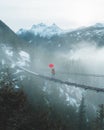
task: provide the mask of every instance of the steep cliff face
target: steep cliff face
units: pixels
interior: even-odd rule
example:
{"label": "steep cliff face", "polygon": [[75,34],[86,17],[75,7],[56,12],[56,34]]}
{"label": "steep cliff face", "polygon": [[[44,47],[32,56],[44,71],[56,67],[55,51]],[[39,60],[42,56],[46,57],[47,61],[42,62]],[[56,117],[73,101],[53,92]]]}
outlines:
{"label": "steep cliff face", "polygon": [[14,32],[4,23],[0,20],[0,44],[2,44],[13,47],[14,48],[16,49],[14,50],[19,49],[24,49],[22,48],[26,49],[28,47],[28,43],[27,45],[26,42],[22,39],[18,37],[15,33],[16,32]]}

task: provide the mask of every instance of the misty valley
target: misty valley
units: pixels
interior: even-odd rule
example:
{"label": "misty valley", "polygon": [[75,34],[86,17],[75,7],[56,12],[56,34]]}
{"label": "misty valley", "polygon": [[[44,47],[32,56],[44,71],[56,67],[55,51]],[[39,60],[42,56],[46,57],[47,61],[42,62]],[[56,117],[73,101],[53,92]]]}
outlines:
{"label": "misty valley", "polygon": [[0,21],[0,130],[104,130],[104,56],[104,25],[99,23],[88,27],[78,28],[73,30],[65,31],[61,29],[55,24],[48,26],[42,23],[37,25],[33,25],[30,29],[21,29],[16,33],[11,30],[4,22]]}

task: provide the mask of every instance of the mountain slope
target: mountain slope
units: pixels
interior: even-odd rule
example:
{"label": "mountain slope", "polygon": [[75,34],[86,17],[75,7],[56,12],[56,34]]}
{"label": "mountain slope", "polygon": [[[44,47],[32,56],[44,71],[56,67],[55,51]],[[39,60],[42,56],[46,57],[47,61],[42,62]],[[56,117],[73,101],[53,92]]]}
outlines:
{"label": "mountain slope", "polygon": [[[43,37],[41,33],[41,35],[37,35],[35,31],[37,31],[34,29],[38,29],[38,26],[37,28],[35,24],[35,28],[33,25],[34,30],[35,34],[34,34],[32,29],[28,30],[22,30],[18,33],[17,34],[18,36],[22,38],[26,41],[30,43],[32,44],[30,45],[37,46],[44,46],[42,47],[47,48],[51,50],[66,50],[66,51],[71,49],[72,46],[77,44],[78,43],[87,42],[93,44],[91,43],[95,43],[99,46],[100,46],[104,45],[104,25],[100,23],[96,23],[98,24],[92,26],[80,28],[72,31],[67,32],[61,31],[60,35],[55,34],[51,37],[47,37],[47,36],[43,34],[48,32],[45,29],[44,32],[40,32],[44,35]],[[48,35],[51,35],[50,31]],[[44,26],[43,24],[42,26]]]}
{"label": "mountain slope", "polygon": [[73,43],[82,42],[82,41],[89,42],[94,42],[98,44],[96,45],[104,45],[104,41],[103,43],[104,39],[104,25],[99,23],[96,24],[92,26],[87,27],[80,29],[75,30],[67,34],[66,35],[66,39]]}
{"label": "mountain slope", "polygon": [[10,46],[16,49],[22,48],[20,49],[24,48],[27,48],[28,44],[22,39],[15,34],[7,25],[0,20],[0,44],[2,44]]}
{"label": "mountain slope", "polygon": [[28,53],[30,48],[29,49],[29,44],[25,41],[16,35],[6,24],[1,21],[0,22],[0,68],[3,64],[5,66],[6,64],[11,66],[12,67],[15,65],[11,62],[13,59],[13,62],[20,65],[21,66],[23,66],[28,65],[29,59],[30,58]]}

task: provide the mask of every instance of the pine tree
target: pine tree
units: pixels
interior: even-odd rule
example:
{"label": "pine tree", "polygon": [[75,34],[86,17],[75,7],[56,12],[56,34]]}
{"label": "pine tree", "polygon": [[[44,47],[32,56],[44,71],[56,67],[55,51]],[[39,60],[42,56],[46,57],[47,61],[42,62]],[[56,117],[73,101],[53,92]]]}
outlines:
{"label": "pine tree", "polygon": [[22,130],[23,130],[24,126],[27,126],[27,122],[29,121],[30,115],[29,108],[28,110],[29,107],[26,94],[24,92],[21,88],[18,88],[16,91],[15,85],[10,73],[9,69],[6,69],[2,70],[0,82],[0,130],[20,130],[22,127]]}
{"label": "pine tree", "polygon": [[84,98],[83,96],[81,102],[81,103],[79,107],[78,118],[78,122],[79,130],[86,130],[87,126],[86,118],[85,111]]}
{"label": "pine tree", "polygon": [[96,122],[95,126],[97,130],[104,130],[104,104],[100,104],[102,105],[99,105],[99,110],[97,112]]}

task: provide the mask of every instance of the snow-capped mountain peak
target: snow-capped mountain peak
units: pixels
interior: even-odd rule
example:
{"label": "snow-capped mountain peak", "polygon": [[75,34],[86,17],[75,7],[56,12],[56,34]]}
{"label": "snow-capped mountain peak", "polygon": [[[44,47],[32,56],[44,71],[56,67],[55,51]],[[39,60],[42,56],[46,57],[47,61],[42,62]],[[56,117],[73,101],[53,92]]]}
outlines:
{"label": "snow-capped mountain peak", "polygon": [[20,29],[17,33],[18,34],[23,34],[27,31],[31,32],[32,33],[36,36],[39,35],[41,37],[48,37],[49,38],[53,36],[62,34],[64,31],[57,26],[57,25],[53,23],[52,25],[47,25],[43,23],[39,23],[41,24],[34,25],[28,30],[24,29]]}
{"label": "snow-capped mountain peak", "polygon": [[47,24],[41,23],[39,24],[31,26],[33,27],[29,30],[35,34],[33,35],[40,35],[42,37],[51,37],[55,35],[60,35],[63,31],[55,24],[53,24],[49,26],[45,25]]}

